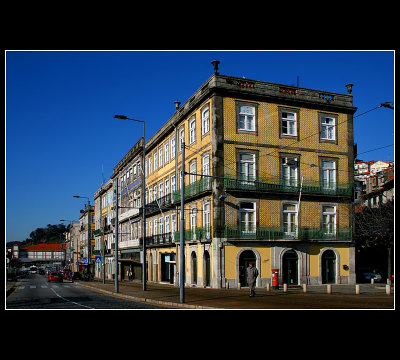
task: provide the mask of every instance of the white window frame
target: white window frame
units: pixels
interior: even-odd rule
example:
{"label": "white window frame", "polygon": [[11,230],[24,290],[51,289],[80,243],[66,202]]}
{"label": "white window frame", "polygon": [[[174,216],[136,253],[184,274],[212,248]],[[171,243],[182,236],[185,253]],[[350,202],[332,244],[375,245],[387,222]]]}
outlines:
{"label": "white window frame", "polygon": [[[244,200],[240,201],[239,202],[239,225],[240,233],[244,235],[255,235],[256,233],[256,224],[257,206],[256,202],[252,201]],[[243,207],[244,203],[251,204],[252,204],[252,208],[248,207]],[[253,219],[250,218],[253,217]],[[243,225],[244,222],[244,227]]]}
{"label": "white window frame", "polygon": [[[293,136],[297,136],[297,113],[292,111],[281,111],[281,133],[282,135]],[[284,128],[283,123],[286,122],[286,132],[284,132]],[[294,118],[292,119],[287,116],[290,115],[288,114],[293,115]],[[286,116],[283,115],[286,114]]]}
{"label": "white window frame", "polygon": [[165,183],[164,185],[165,191],[165,195],[168,195],[170,193],[169,188],[169,179],[165,179]]}
{"label": "white window frame", "polygon": [[159,184],[159,198],[162,198],[164,196],[163,189],[163,183],[162,180]]}
{"label": "white window frame", "polygon": [[249,105],[238,105],[238,130],[250,131],[255,132],[256,130],[256,110],[255,106]]}
{"label": "white window frame", "polygon": [[[324,235],[332,236],[336,234],[337,224],[337,207],[334,205],[322,205],[322,228]],[[333,209],[333,211],[327,211],[328,208]]]}
{"label": "white window frame", "polygon": [[[197,181],[197,177],[196,173],[197,165],[196,161],[194,161],[189,164],[190,181],[190,185],[191,184]],[[193,174],[195,175],[192,175]]]}
{"label": "white window frame", "polygon": [[175,158],[176,147],[176,143],[175,138],[174,136],[172,139],[171,137],[171,151],[170,156],[171,160]]}
{"label": "white window frame", "polygon": [[164,146],[164,162],[166,165],[169,161],[169,144],[167,141]]}
{"label": "white window frame", "polygon": [[154,169],[154,173],[157,169],[157,151],[155,151],[153,155],[154,163],[153,161]]}
{"label": "white window frame", "polygon": [[203,229],[205,232],[205,237],[206,239],[210,239],[211,231],[210,225],[211,223],[211,213],[210,209],[211,209],[210,201],[207,201],[203,203]]}
{"label": "white window frame", "polygon": [[159,149],[159,154],[158,158],[159,160],[158,159],[159,163],[159,167],[160,169],[163,165],[163,148],[162,145]]}
{"label": "white window frame", "polygon": [[173,175],[171,177],[171,193],[174,193],[176,190],[176,177],[177,176]]}
{"label": "white window frame", "polygon": [[[239,160],[238,158],[239,168],[239,178],[240,180],[249,181],[255,181],[256,179],[256,155],[255,153],[247,152],[239,152],[238,154]],[[243,160],[242,157],[244,155],[251,155],[253,159],[252,161],[248,160]],[[252,169],[251,165],[253,165],[253,171],[250,170]]]}
{"label": "white window frame", "polygon": [[[336,120],[334,117],[328,116],[321,116],[320,121],[321,132],[320,133],[320,137],[322,140],[326,140],[335,141],[336,139],[335,128],[336,124]],[[330,122],[331,120],[332,122],[331,124],[327,123],[328,118]]]}
{"label": "white window frame", "polygon": [[[321,179],[322,185],[324,189],[329,189],[334,190],[336,187],[336,161],[334,160],[323,159],[322,161],[321,159]],[[327,166],[325,165],[329,163],[333,164],[333,166]]]}
{"label": "white window frame", "polygon": [[[285,203],[282,207],[283,227],[283,231],[285,235],[290,236],[296,237],[298,233],[298,208],[297,203]],[[289,209],[285,209],[286,206],[294,206],[296,210]],[[293,229],[293,225],[294,227],[294,232]]]}
{"label": "white window frame", "polygon": [[297,186],[298,178],[298,158],[295,156],[285,156],[283,157],[282,158],[282,181],[284,185],[289,186]]}
{"label": "white window frame", "polygon": [[195,117],[190,121],[189,128],[189,143],[191,144],[195,142],[196,140],[196,119]]}
{"label": "white window frame", "polygon": [[181,130],[180,128],[179,135],[179,149],[178,149],[180,153],[182,150],[182,144],[184,141],[185,130],[183,127]]}
{"label": "white window frame", "polygon": [[209,107],[208,105],[202,112],[201,114],[202,118],[202,135],[204,135],[209,132],[210,128],[209,121],[210,114]]}

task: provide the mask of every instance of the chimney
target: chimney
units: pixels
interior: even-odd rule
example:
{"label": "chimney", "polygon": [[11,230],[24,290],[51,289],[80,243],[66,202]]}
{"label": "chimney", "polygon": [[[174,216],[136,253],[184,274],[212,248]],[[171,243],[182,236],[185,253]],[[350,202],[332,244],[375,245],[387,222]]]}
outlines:
{"label": "chimney", "polygon": [[218,66],[220,63],[220,61],[216,60],[214,60],[210,63],[213,65],[214,69],[214,73],[218,75],[219,74],[218,71]]}
{"label": "chimney", "polygon": [[180,106],[181,102],[177,101],[174,102],[176,110],[178,110]]}

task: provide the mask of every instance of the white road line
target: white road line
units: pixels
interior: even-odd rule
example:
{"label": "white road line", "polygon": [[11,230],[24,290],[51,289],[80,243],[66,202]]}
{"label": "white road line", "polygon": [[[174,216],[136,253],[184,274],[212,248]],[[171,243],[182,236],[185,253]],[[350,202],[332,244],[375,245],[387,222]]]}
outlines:
{"label": "white road line", "polygon": [[89,309],[95,309],[75,302],[71,301],[67,299],[66,299],[60,295],[52,288],[50,289],[60,298],[68,302],[70,302],[79,306],[85,307]]}
{"label": "white road line", "polygon": [[35,289],[36,287],[36,285],[31,285],[30,287],[31,289]]}

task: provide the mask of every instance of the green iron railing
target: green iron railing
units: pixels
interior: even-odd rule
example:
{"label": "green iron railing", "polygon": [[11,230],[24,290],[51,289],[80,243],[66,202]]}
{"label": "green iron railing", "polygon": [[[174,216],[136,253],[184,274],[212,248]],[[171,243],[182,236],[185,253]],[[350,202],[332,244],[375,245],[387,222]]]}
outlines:
{"label": "green iron railing", "polygon": [[[277,178],[248,178],[227,176],[224,180],[224,186],[228,189],[242,190],[273,191],[299,193],[301,185],[301,180],[285,180]],[[341,183],[327,184],[316,181],[303,180],[302,187],[302,193],[336,195],[352,195],[352,184]]]}
{"label": "green iron railing", "polygon": [[[192,183],[186,186],[185,187],[185,198],[190,197],[196,195],[205,191],[208,191],[212,189],[212,183],[211,178],[207,177]],[[180,190],[178,190],[173,193],[173,202],[176,202],[180,201]]]}
{"label": "green iron railing", "polygon": [[303,240],[352,240],[352,228],[339,228],[332,234],[328,234],[324,229],[316,228],[300,227],[297,231],[289,232],[283,227],[263,227],[257,226],[252,229],[243,230],[238,226],[233,226],[225,225],[224,237],[228,238],[247,239],[272,240],[292,239]]}

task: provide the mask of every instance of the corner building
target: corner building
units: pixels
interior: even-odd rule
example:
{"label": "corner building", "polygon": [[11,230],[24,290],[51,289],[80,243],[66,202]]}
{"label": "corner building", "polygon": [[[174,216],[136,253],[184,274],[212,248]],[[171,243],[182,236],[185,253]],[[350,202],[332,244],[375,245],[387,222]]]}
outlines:
{"label": "corner building", "polygon": [[[353,141],[353,94],[341,94],[227,76],[215,72],[181,107],[177,106],[175,114],[146,144],[145,176],[146,180],[146,236],[148,281],[179,284],[179,235],[181,230],[185,233],[185,284],[212,288],[247,286],[245,270],[251,260],[260,271],[256,286],[264,288],[271,280],[272,269],[278,269],[279,284],[286,283],[290,286],[305,284],[355,284],[355,250],[352,238]],[[182,164],[181,141],[185,142],[185,230],[180,228],[180,180]]]}

